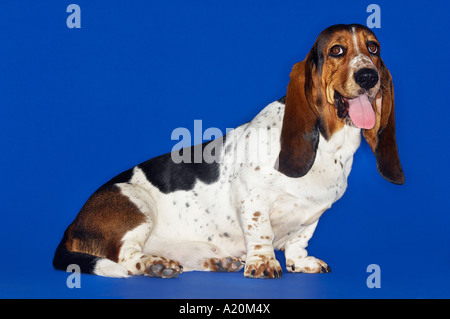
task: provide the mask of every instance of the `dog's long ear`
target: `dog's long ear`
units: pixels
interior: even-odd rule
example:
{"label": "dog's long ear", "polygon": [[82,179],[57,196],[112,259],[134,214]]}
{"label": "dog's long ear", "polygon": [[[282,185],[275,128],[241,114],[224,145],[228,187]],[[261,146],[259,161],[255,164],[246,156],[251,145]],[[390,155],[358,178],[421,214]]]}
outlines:
{"label": "dog's long ear", "polygon": [[311,52],[304,61],[295,64],[290,74],[290,81],[287,89],[285,110],[280,140],[281,148],[278,159],[278,171],[289,177],[300,177],[305,175],[313,165],[319,140],[319,126],[318,117],[314,108],[309,102],[314,103],[313,101],[307,101],[311,98],[314,87],[314,78],[317,77],[317,67]]}
{"label": "dog's long ear", "polygon": [[376,117],[376,124],[373,129],[363,131],[364,137],[372,149],[377,161],[377,167],[380,174],[387,180],[395,184],[404,184],[404,175],[399,158],[395,134],[395,119],[394,92],[391,74],[382,61],[380,66],[381,89],[373,103],[375,103]]}

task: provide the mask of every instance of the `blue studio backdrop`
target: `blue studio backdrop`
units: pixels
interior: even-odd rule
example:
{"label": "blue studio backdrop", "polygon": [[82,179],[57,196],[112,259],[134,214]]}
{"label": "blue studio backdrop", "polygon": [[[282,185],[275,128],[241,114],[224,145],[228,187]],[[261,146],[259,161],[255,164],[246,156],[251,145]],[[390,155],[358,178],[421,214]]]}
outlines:
{"label": "blue studio backdrop", "polygon": [[[450,72],[448,31],[450,7],[448,1],[320,1],[155,1],[94,1],[90,0],[50,1],[3,0],[0,4],[0,203],[0,232],[1,254],[0,298],[410,298],[449,298],[450,268],[449,237],[449,134],[447,118],[450,118],[448,79]],[[323,215],[308,248],[310,254],[326,261],[333,268],[330,274],[291,274],[284,271],[282,280],[248,280],[241,273],[217,273],[187,272],[172,280],[133,277],[128,279],[113,279],[82,274],[79,288],[68,288],[68,273],[54,270],[51,263],[54,251],[64,232],[89,196],[101,185],[119,173],[154,156],[170,151],[178,141],[170,139],[173,129],[183,127],[194,133],[194,120],[202,120],[202,130],[215,126],[223,132],[250,120],[267,104],[285,95],[292,65],[305,58],[319,33],[328,26],[339,23],[358,23],[366,25],[372,12],[367,8],[376,3],[380,10],[378,27],[373,28],[382,46],[382,57],[393,77],[395,87],[397,140],[407,183],[402,186],[391,185],[378,174],[374,156],[364,140],[356,153],[347,191],[341,200]],[[372,270],[377,269],[381,286],[370,288]],[[67,8],[76,3],[80,11],[79,17],[69,17],[74,11]],[[276,252],[281,264],[285,265],[283,252]]]}

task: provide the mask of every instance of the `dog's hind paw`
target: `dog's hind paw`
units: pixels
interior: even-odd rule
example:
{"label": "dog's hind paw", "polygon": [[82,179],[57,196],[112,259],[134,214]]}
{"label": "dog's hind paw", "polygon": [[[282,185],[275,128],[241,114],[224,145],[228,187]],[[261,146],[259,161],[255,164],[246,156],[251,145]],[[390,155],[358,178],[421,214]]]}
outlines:
{"label": "dog's hind paw", "polygon": [[217,272],[233,272],[238,271],[242,269],[244,265],[243,261],[239,258],[235,257],[225,257],[223,258],[210,258],[206,260],[205,261],[203,265],[206,271],[207,270]]}
{"label": "dog's hind paw", "polygon": [[145,262],[145,273],[151,277],[170,278],[176,278],[183,271],[183,267],[176,261],[168,259],[161,257],[153,256],[148,258]]}

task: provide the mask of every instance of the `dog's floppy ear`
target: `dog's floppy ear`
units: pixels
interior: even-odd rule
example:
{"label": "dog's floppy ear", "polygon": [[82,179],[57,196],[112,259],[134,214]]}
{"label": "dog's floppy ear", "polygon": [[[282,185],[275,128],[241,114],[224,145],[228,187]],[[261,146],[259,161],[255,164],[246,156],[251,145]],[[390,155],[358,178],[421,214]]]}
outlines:
{"label": "dog's floppy ear", "polygon": [[394,92],[391,74],[382,61],[380,66],[381,88],[375,100],[374,99],[376,114],[376,124],[373,129],[363,131],[364,137],[370,146],[376,158],[378,171],[385,179],[395,184],[404,184],[404,175],[399,158],[395,134],[395,119]]}
{"label": "dog's floppy ear", "polygon": [[278,159],[278,171],[289,177],[300,177],[305,175],[313,165],[319,140],[319,125],[317,111],[313,109],[314,105],[310,105],[308,101],[311,97],[314,89],[314,82],[317,72],[316,62],[310,53],[304,61],[295,64],[290,74],[290,81],[288,85],[286,97],[285,110],[280,140],[281,148]]}

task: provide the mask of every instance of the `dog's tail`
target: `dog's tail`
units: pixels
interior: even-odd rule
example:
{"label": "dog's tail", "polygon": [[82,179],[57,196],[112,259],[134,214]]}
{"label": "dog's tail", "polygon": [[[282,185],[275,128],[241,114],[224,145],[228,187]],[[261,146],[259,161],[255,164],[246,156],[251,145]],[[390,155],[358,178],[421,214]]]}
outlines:
{"label": "dog's tail", "polygon": [[70,265],[77,265],[82,273],[93,274],[101,276],[109,277],[124,278],[129,276],[126,268],[109,259],[88,254],[85,253],[75,252],[68,250],[65,244],[66,240],[66,233],[56,249],[53,261],[53,265],[55,269],[67,271],[67,270]]}

